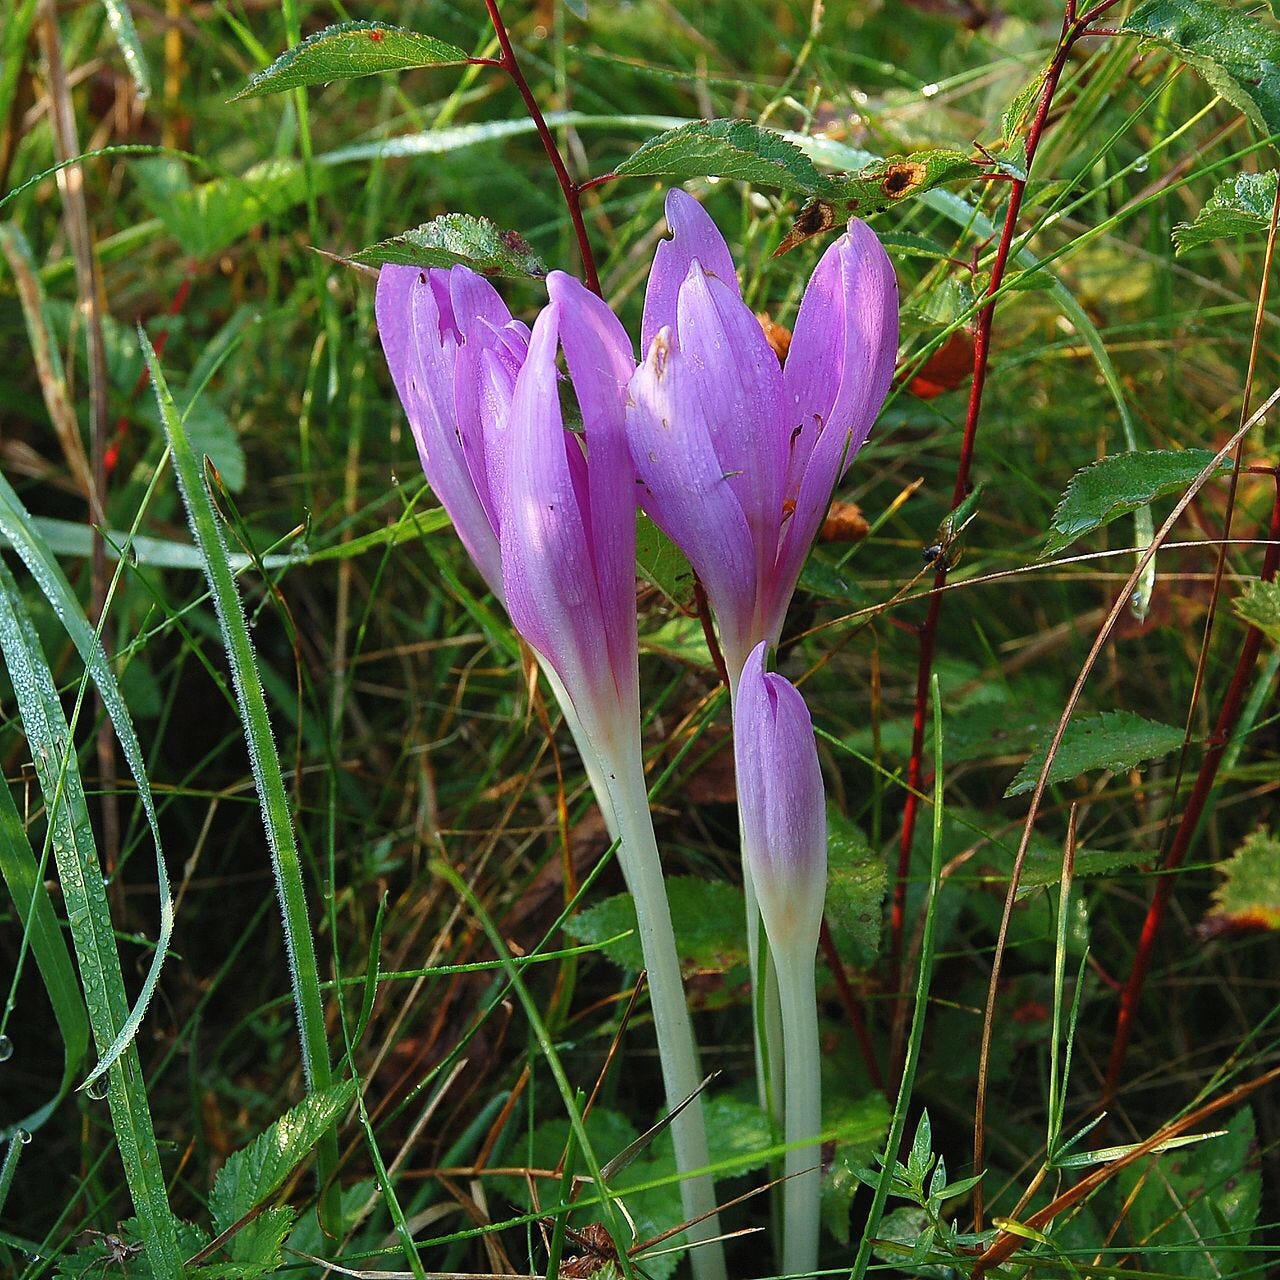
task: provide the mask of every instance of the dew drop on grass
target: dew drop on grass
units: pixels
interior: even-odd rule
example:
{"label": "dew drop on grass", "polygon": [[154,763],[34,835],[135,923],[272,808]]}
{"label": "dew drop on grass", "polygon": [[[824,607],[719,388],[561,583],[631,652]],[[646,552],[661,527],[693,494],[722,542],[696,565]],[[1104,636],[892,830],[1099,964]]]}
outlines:
{"label": "dew drop on grass", "polygon": [[88,1097],[96,1101],[101,1100],[106,1097],[108,1090],[108,1079],[106,1073],[93,1081],[85,1090]]}
{"label": "dew drop on grass", "polygon": [[15,1129],[14,1137],[20,1144],[25,1145],[31,1143],[33,1135],[28,1131],[22,1128]]}
{"label": "dew drop on grass", "polygon": [[8,1061],[13,1055],[14,1049],[11,1039],[6,1035],[0,1034],[0,1062]]}
{"label": "dew drop on grass", "polygon": [[1146,172],[1149,167],[1149,158],[1145,153],[1136,159],[1133,163],[1133,171],[1140,174]]}

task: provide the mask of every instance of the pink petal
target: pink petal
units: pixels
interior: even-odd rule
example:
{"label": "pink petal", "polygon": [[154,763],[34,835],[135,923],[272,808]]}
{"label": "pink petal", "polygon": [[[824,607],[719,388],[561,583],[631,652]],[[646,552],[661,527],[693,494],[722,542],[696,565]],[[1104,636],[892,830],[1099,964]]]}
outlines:
{"label": "pink petal", "polygon": [[759,557],[743,507],[717,455],[700,391],[703,374],[674,344],[669,329],[658,332],[647,359],[631,382],[626,426],[632,461],[644,487],[639,500],[648,514],[681,548],[704,584],[717,617],[725,650],[745,654],[752,629],[758,590],[757,564]]}
{"label": "pink petal", "polygon": [[735,292],[739,291],[735,266],[727,244],[710,216],[694,198],[676,187],[666,196],[665,211],[672,238],[660,242],[656,250],[646,292],[641,333],[642,351],[648,351],[658,331],[665,326],[675,329],[677,296],[693,261],[698,261],[707,274],[715,277]]}
{"label": "pink petal", "polygon": [[[616,529],[614,545],[595,541],[609,531],[594,530],[590,512],[591,480],[576,437],[565,431],[559,405],[555,357],[560,308],[553,302],[535,322],[527,359],[519,377],[512,406],[502,547],[502,567],[509,614],[520,633],[556,669],[590,735],[604,722],[616,720],[619,706],[638,714],[635,656],[626,669],[614,669],[608,637],[618,634],[619,619],[605,617],[596,562],[625,550],[626,532]],[[634,635],[634,591],[627,600],[629,623]]]}

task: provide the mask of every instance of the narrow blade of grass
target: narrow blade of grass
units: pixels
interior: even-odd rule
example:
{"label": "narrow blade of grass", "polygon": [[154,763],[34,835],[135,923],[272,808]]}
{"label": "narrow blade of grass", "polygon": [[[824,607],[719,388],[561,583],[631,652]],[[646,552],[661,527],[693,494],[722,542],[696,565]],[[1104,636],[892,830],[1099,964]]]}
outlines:
{"label": "narrow blade of grass", "polygon": [[11,1126],[6,1132],[9,1137],[19,1128],[32,1133],[40,1128],[70,1091],[89,1050],[89,1025],[75,970],[43,880],[44,858],[37,860],[33,854],[20,815],[8,786],[0,783],[0,871],[23,926],[23,939],[0,1026],[1,1031],[6,1026],[9,1012],[16,1007],[15,988],[21,973],[25,947],[29,946],[46,989],[63,1043],[63,1071],[52,1099]]}
{"label": "narrow blade of grass", "polygon": [[99,1061],[81,1088],[103,1075],[122,1053],[137,1032],[157,984],[173,931],[173,905],[157,815],[148,772],[129,712],[97,633],[86,617],[73,590],[49,548],[35,528],[34,521],[9,483],[0,475],[0,536],[12,546],[23,560],[77,650],[109,716],[134,781],[154,843],[156,880],[160,915],[155,950],[135,1005],[121,1021],[114,1039],[104,1044],[99,1040]]}
{"label": "narrow blade of grass", "polygon": [[[281,910],[301,1043],[303,1066],[309,1089],[317,1091],[330,1087],[332,1076],[318,969],[292,816],[264,693],[228,549],[197,459],[151,343],[140,329],[139,336],[155,392],[189,522],[201,552],[245,733],[250,763],[262,813]],[[327,1192],[338,1162],[337,1136],[331,1131],[319,1144],[317,1154],[318,1177],[327,1205],[327,1222],[337,1222],[336,1186]]]}
{"label": "narrow blade of grass", "polygon": [[100,1051],[118,1043],[121,1047],[108,1077],[108,1096],[115,1135],[154,1276],[180,1280],[182,1261],[147,1100],[146,1086],[133,1037],[123,1035],[131,1019],[101,868],[71,735],[52,676],[12,575],[0,562],[0,643],[47,808],[52,844],[91,1025]]}

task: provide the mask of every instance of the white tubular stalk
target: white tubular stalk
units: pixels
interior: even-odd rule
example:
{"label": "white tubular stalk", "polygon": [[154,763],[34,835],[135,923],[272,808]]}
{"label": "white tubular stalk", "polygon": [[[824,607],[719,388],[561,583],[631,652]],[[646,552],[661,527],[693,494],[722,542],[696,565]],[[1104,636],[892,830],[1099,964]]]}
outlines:
{"label": "white tubular stalk", "polygon": [[[698,1089],[702,1080],[681,974],[660,859],[653,828],[638,741],[619,748],[617,759],[603,761],[621,842],[620,861],[635,906],[657,1036],[668,1111],[672,1110]],[[683,1174],[710,1164],[701,1098],[697,1098],[671,1124],[677,1169]],[[709,1174],[683,1178],[680,1184],[684,1212],[688,1220],[710,1214],[687,1231],[691,1242],[710,1241],[720,1233],[713,1180]],[[696,1280],[725,1280],[726,1274],[722,1244],[718,1240],[690,1249],[690,1259]]]}
{"label": "white tubular stalk", "polygon": [[571,698],[556,671],[536,650],[531,650],[562,712],[565,723],[574,741],[611,841],[618,840],[618,827],[613,804],[599,756],[591,745]]}
{"label": "white tubular stalk", "polygon": [[812,950],[797,945],[775,955],[785,1051],[785,1139],[788,1145],[785,1161],[782,1270],[789,1277],[810,1277],[816,1273],[820,1222],[821,1171],[821,1107],[820,1048],[815,985],[815,956]]}

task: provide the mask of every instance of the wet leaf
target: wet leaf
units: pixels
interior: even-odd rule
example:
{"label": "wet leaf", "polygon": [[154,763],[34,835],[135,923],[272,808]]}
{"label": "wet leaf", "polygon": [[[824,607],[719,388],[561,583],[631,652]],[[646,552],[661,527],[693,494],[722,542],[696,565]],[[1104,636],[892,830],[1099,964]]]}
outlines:
{"label": "wet leaf", "polygon": [[255,75],[232,101],[377,73],[418,67],[465,64],[468,60],[467,52],[437,38],[380,22],[354,21],[332,25],[310,36],[279,56],[272,64]]}
{"label": "wet leaf", "polygon": [[214,1225],[218,1232],[224,1231],[278,1190],[285,1180],[347,1108],[354,1095],[354,1082],[347,1081],[330,1088],[312,1093],[270,1126],[248,1146],[230,1156],[216,1178],[209,1203]]}
{"label": "wet leaf", "polygon": [[881,908],[885,894],[887,877],[884,861],[870,846],[862,832],[854,823],[834,809],[828,809],[828,881],[825,913],[837,950],[845,960],[861,968],[868,968],[874,963],[879,951],[881,924]]}
{"label": "wet leaf", "polygon": [[[1177,451],[1158,450],[1130,452],[1108,456],[1077,472],[1072,478],[1055,512],[1041,557],[1048,557],[1059,553],[1080,537],[1127,513],[1147,505],[1156,497],[1185,490],[1213,460],[1215,454],[1210,450],[1190,449]],[[1231,463],[1223,461],[1218,468],[1227,471]]]}
{"label": "wet leaf", "polygon": [[[1052,784],[1069,780],[1094,769],[1125,770],[1143,761],[1157,758],[1177,749],[1183,741],[1183,729],[1146,719],[1131,712],[1115,711],[1080,718],[1070,723],[1050,769],[1048,781]],[[1006,798],[1032,791],[1043,765],[1048,744],[1047,737],[1033,753],[1004,793]]]}
{"label": "wet leaf", "polygon": [[1227,180],[1219,185],[1191,223],[1178,223],[1172,230],[1177,254],[1218,239],[1249,235],[1266,235],[1276,197],[1278,175],[1276,169],[1261,173],[1241,173]]}
{"label": "wet leaf", "polygon": [[1243,112],[1259,130],[1268,135],[1280,134],[1280,31],[1243,11],[1203,0],[1148,0],[1133,11],[1120,30],[1164,46],[1197,70],[1216,92]]}
{"label": "wet leaf", "polygon": [[1280,929],[1280,839],[1260,828],[1246,839],[1232,857],[1218,868],[1225,879],[1213,892],[1213,907],[1203,920],[1200,929],[1202,936],[1212,937],[1224,933],[1271,931]]}
{"label": "wet leaf", "polygon": [[487,218],[457,213],[449,213],[352,255],[351,261],[368,266],[378,266],[389,263],[430,268],[446,268],[460,263],[485,276],[520,279],[545,277],[547,271],[525,239],[517,232],[500,228]]}
{"label": "wet leaf", "polygon": [[1250,625],[1259,628],[1271,641],[1280,643],[1280,584],[1273,582],[1256,581],[1251,583],[1243,595],[1233,600],[1232,607],[1237,616]]}
{"label": "wet leaf", "polygon": [[675,179],[715,176],[807,194],[825,192],[830,183],[799,148],[776,133],[744,120],[719,119],[689,123],[647,139],[634,153],[615,168],[617,176],[658,176]]}

